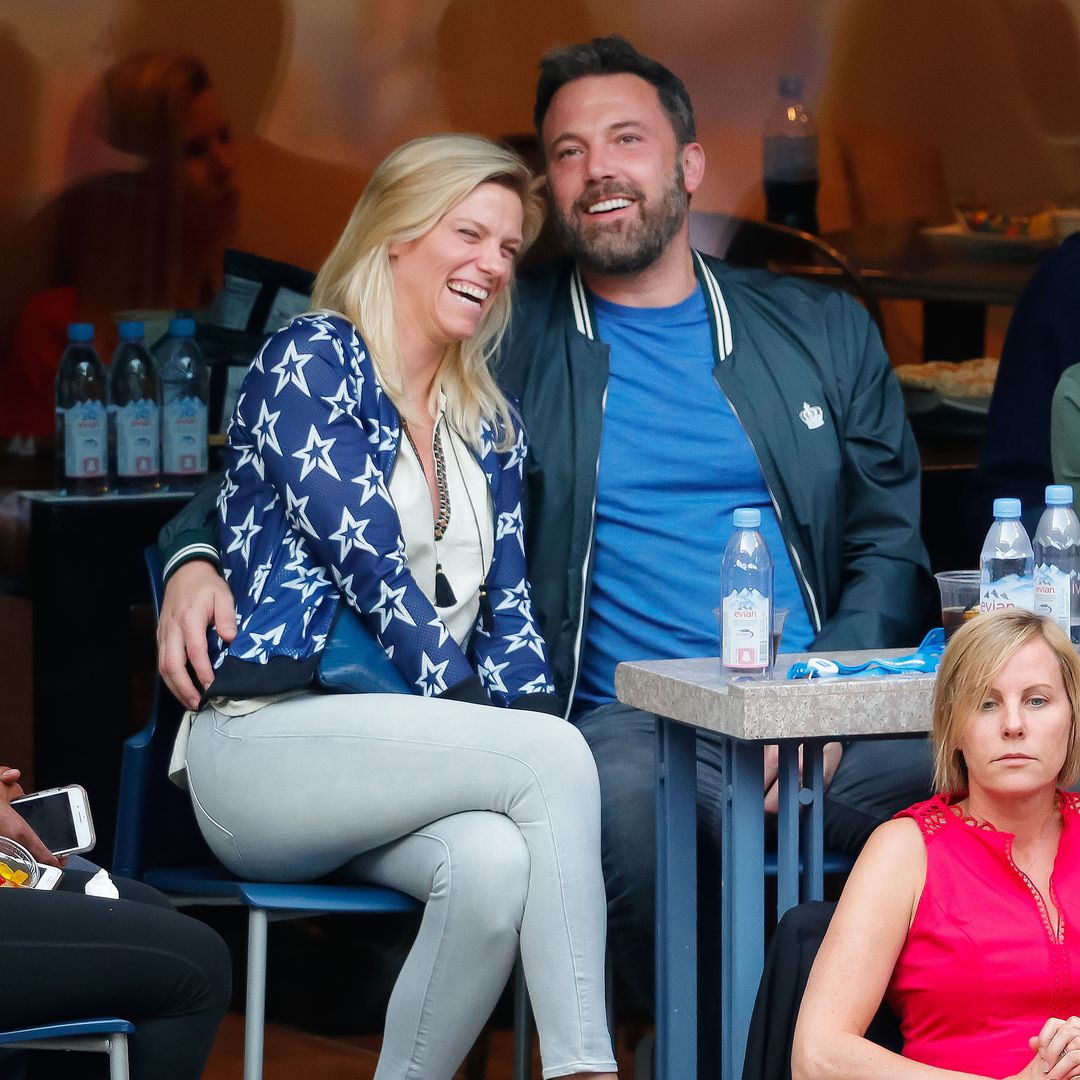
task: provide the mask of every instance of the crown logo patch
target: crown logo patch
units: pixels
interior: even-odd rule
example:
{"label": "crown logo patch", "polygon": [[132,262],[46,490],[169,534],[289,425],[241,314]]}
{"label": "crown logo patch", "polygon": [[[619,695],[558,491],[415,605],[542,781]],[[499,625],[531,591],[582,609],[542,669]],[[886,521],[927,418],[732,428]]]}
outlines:
{"label": "crown logo patch", "polygon": [[802,410],[798,413],[799,417],[809,430],[816,430],[824,425],[824,417],[822,408],[817,405],[812,405],[804,401]]}

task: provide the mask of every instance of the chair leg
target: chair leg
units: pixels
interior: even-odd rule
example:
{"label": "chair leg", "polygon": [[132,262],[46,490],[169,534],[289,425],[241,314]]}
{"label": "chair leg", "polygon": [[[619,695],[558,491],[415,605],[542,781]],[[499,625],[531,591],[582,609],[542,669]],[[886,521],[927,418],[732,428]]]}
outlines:
{"label": "chair leg", "polygon": [[109,1066],[110,1080],[129,1080],[129,1068],[127,1035],[123,1033],[117,1033],[110,1036],[109,1045]]}
{"label": "chair leg", "polygon": [[268,918],[265,910],[250,908],[249,915],[244,1053],[244,1080],[262,1080],[263,1064],[267,954],[267,930]]}
{"label": "chair leg", "polygon": [[532,1048],[534,1027],[533,1019],[523,967],[519,956],[515,965],[513,977],[514,989],[514,1047],[513,1080],[532,1080]]}

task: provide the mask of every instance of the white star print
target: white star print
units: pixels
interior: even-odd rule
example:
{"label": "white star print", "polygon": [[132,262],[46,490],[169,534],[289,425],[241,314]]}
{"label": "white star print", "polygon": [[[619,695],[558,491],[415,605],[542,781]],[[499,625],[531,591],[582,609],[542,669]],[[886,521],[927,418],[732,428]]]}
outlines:
{"label": "white star print", "polygon": [[348,508],[343,508],[339,529],[327,538],[338,541],[340,546],[340,558],[343,562],[349,551],[354,548],[377,555],[377,550],[365,538],[364,534],[367,527],[370,523],[370,519],[358,520],[353,518]]}
{"label": "white star print", "polygon": [[378,448],[382,451],[390,451],[394,449],[399,437],[399,428],[381,424],[382,438]]}
{"label": "white star print", "polygon": [[306,514],[307,506],[310,496],[296,497],[287,483],[285,490],[286,498],[286,514],[295,525],[314,537],[319,538]]}
{"label": "white star print", "polygon": [[527,647],[542,659],[544,658],[543,641],[531,623],[526,623],[517,633],[508,635],[507,641],[511,643],[507,645],[505,651],[507,655],[520,649]]}
{"label": "white star print", "polygon": [[519,428],[516,441],[513,446],[509,449],[507,460],[503,467],[504,471],[517,466],[520,474],[522,464],[526,456],[527,452],[525,443],[524,432]]}
{"label": "white star print", "polygon": [[266,663],[269,657],[269,646],[279,646],[287,624],[283,623],[264,633],[251,633],[252,647],[246,652],[241,655],[240,659],[256,659],[261,663]]}
{"label": "white star print", "polygon": [[306,603],[311,596],[322,589],[329,587],[330,581],[325,577],[322,566],[302,566],[286,567],[295,569],[297,576],[290,580],[282,583],[282,587],[292,589],[300,592],[301,603]]}
{"label": "white star print", "polygon": [[282,359],[271,369],[271,374],[278,374],[278,382],[274,392],[275,399],[287,385],[293,385],[307,397],[311,396],[303,370],[306,365],[313,357],[312,353],[302,354],[298,353],[295,342],[290,340],[287,345]]}
{"label": "white star print", "polygon": [[280,411],[271,414],[264,399],[260,404],[260,412],[256,424],[252,427],[252,432],[256,437],[260,454],[268,446],[280,456],[282,452],[275,432],[276,424],[281,415]]}
{"label": "white star print", "polygon": [[228,504],[228,499],[237,492],[238,486],[233,482],[229,473],[226,473],[223,483],[222,489],[218,496],[217,504],[222,522],[226,520]]}
{"label": "white star print", "polygon": [[355,608],[358,604],[356,595],[352,587],[353,579],[354,575],[343,576],[337,566],[332,566],[331,573],[334,581],[344,598]]}
{"label": "white star print", "polygon": [[507,536],[516,534],[520,548],[524,553],[523,525],[520,502],[513,511],[500,513],[498,520],[496,541]]}
{"label": "white star print", "polygon": [[364,506],[376,493],[390,505],[394,505],[385,485],[384,479],[373,458],[368,457],[365,462],[364,472],[351,480],[352,483],[361,485],[363,489],[361,494],[360,505]]}
{"label": "white star print", "polygon": [[256,451],[254,447],[248,446],[244,446],[241,450],[240,455],[234,470],[238,473],[245,465],[250,464],[261,480],[264,478],[264,464],[262,459]]}
{"label": "white star print", "polygon": [[544,674],[540,674],[530,681],[520,687],[519,692],[524,694],[531,693],[553,693],[553,687]]}
{"label": "white star print", "polygon": [[245,565],[249,562],[251,542],[255,535],[262,530],[262,526],[254,523],[254,507],[249,507],[247,516],[239,526],[230,526],[235,537],[227,549],[228,554],[239,549]]}
{"label": "white star print", "polygon": [[340,477],[330,457],[330,451],[337,440],[333,438],[321,439],[316,426],[310,425],[308,440],[305,446],[291,455],[303,461],[300,476],[302,482],[310,472],[317,468],[340,481]]}
{"label": "white star print", "polygon": [[349,409],[355,408],[357,402],[349,393],[347,382],[343,379],[336,394],[332,396],[324,396],[320,399],[331,407],[331,412],[326,424],[332,424],[340,417],[350,417]]}
{"label": "white star print", "polygon": [[252,581],[248,591],[248,596],[253,598],[257,604],[260,598],[270,571],[272,568],[272,561],[267,561],[256,568],[252,577]]}
{"label": "white star print", "polygon": [[429,621],[426,625],[436,628],[439,633],[439,639],[438,644],[440,648],[444,645],[449,636],[449,631],[442,619],[437,616]]}
{"label": "white star print", "polygon": [[425,652],[422,652],[422,669],[420,677],[415,681],[415,685],[421,688],[424,696],[430,697],[446,690],[447,686],[444,675],[449,662],[449,658],[438,664],[434,664]]}
{"label": "white star print", "polygon": [[396,618],[400,619],[408,625],[415,627],[415,622],[403,604],[402,598],[407,590],[407,586],[402,586],[396,590],[389,588],[384,580],[380,580],[380,597],[369,613],[377,613],[380,618],[379,634],[383,634],[391,622]]}
{"label": "white star print", "polygon": [[503,598],[496,606],[496,610],[514,610],[526,617],[531,617],[531,603],[527,581],[523,577],[517,585],[511,588],[504,588],[499,591],[503,594]]}
{"label": "white star print", "polygon": [[385,558],[394,564],[398,574],[404,573],[406,565],[406,552],[403,538],[399,534],[395,551],[386,553]]}
{"label": "white star print", "polygon": [[509,664],[509,660],[500,664],[495,664],[493,658],[489,654],[478,667],[478,673],[485,687],[491,692],[508,693],[500,674]]}

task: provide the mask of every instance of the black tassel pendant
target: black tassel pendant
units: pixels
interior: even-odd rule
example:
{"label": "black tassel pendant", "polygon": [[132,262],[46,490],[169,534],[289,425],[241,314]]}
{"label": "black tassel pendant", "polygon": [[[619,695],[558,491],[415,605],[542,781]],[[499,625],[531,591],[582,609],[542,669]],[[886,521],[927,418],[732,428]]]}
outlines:
{"label": "black tassel pendant", "polygon": [[456,604],[456,597],[440,563],[437,563],[435,577],[435,605],[442,608],[450,607]]}
{"label": "black tassel pendant", "polygon": [[479,609],[482,627],[485,632],[491,633],[494,627],[494,620],[493,611],[486,586],[486,582],[482,582],[479,587]]}

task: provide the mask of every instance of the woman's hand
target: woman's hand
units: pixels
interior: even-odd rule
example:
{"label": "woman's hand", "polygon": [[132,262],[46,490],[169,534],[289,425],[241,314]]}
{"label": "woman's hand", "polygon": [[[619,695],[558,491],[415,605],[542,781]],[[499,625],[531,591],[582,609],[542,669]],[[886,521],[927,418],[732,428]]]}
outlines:
{"label": "woman's hand", "polygon": [[[1050,1017],[1038,1035],[1029,1040],[1029,1046],[1035,1055],[1033,1061],[1034,1069],[1030,1074],[1042,1080],[1065,1080],[1080,1076],[1080,1018],[1072,1016],[1066,1019]],[[1027,1075],[1031,1066],[1022,1075]]]}
{"label": "woman's hand", "polygon": [[19,769],[0,765],[0,836],[5,836],[26,848],[36,861],[42,864],[57,867],[64,865],[44,845],[33,831],[10,804],[11,800],[22,796],[24,792],[19,782],[21,775]]}

